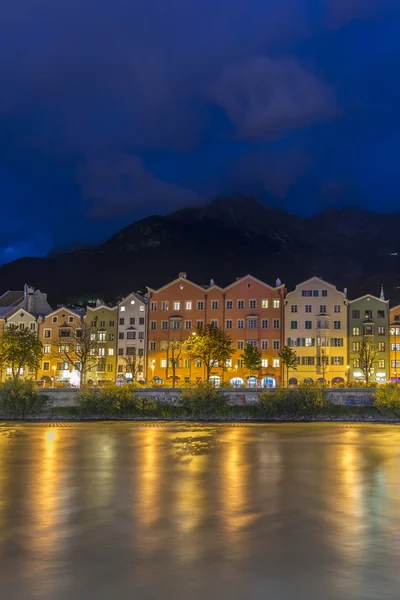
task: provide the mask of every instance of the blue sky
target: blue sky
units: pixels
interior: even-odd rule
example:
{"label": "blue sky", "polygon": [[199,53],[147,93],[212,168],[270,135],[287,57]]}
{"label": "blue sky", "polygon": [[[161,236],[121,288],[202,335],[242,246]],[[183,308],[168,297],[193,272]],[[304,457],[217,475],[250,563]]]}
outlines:
{"label": "blue sky", "polygon": [[398,0],[191,0],[70,0],[61,4],[46,0],[4,0],[0,25],[1,75],[0,120],[0,196],[3,210],[0,226],[0,263],[25,255],[43,255],[52,248],[79,242],[96,243],[137,218],[205,202],[216,196],[241,191],[305,216],[332,206],[357,205],[380,211],[397,211],[399,194],[398,159],[400,140],[400,84],[398,76],[400,61],[400,6]]}

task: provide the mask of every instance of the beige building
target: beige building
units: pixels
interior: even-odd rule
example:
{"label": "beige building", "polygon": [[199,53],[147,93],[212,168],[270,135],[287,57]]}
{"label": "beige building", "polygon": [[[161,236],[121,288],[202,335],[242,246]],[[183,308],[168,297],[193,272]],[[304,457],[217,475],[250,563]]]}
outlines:
{"label": "beige building", "polygon": [[[39,335],[39,325],[37,316],[30,313],[23,308],[19,308],[13,312],[9,312],[6,319],[0,319],[0,328],[2,332],[5,327],[11,326],[15,326],[21,329],[28,329],[35,332]],[[33,379],[37,379],[37,373],[25,369],[21,369],[20,376],[22,378]],[[5,368],[1,374],[1,380],[5,380],[11,377],[11,368]]]}
{"label": "beige building", "polygon": [[348,343],[347,339],[348,323],[348,303],[345,292],[338,291],[335,286],[317,277],[314,277],[297,285],[294,291],[288,293],[285,300],[285,338],[284,343],[294,349],[297,355],[298,366],[296,370],[289,372],[289,384],[295,384],[307,381],[311,382],[322,381],[333,385],[348,382]]}

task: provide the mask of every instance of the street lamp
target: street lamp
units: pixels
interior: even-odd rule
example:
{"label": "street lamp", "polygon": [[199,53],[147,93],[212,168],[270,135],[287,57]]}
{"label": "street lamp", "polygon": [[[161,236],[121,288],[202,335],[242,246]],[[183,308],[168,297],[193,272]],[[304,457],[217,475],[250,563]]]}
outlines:
{"label": "street lamp", "polygon": [[350,370],[350,365],[348,365],[346,366],[347,376],[347,386],[349,386],[349,382]]}

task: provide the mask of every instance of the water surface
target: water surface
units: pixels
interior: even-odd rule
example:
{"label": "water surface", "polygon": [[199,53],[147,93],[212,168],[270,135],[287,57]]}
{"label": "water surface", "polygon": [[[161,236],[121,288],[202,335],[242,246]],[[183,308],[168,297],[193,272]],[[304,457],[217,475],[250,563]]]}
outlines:
{"label": "water surface", "polygon": [[139,599],[297,599],[398,599],[400,595],[400,427],[368,424],[219,425],[150,423],[30,424],[0,424],[0,586],[2,599],[100,600]]}

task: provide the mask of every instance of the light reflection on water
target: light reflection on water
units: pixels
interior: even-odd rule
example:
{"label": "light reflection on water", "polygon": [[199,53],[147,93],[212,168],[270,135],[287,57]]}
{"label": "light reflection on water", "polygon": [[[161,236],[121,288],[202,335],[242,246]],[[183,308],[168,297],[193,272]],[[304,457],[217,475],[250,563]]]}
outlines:
{"label": "light reflection on water", "polygon": [[257,598],[397,599],[400,580],[400,428],[373,424],[347,429],[328,424],[229,426],[185,424],[152,427],[147,424],[76,424],[63,428],[32,425],[0,426],[0,579],[3,598],[88,599],[139,597],[144,598]]}

